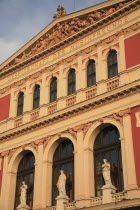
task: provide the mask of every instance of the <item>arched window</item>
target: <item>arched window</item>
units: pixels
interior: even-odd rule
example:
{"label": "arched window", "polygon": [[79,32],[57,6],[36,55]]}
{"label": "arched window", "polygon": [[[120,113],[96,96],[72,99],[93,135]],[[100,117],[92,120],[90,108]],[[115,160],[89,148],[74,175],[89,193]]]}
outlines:
{"label": "arched window", "polygon": [[117,54],[116,50],[111,50],[109,53],[107,60],[108,68],[108,78],[111,78],[117,75],[118,75],[118,65],[117,58]]}
{"label": "arched window", "polygon": [[22,115],[23,111],[24,99],[24,93],[22,92],[20,92],[18,97],[17,110],[17,116],[18,116]]}
{"label": "arched window", "polygon": [[96,70],[95,61],[90,59],[87,66],[87,87],[89,87],[96,84]]}
{"label": "arched window", "polygon": [[75,69],[70,69],[68,76],[68,95],[75,93],[76,89],[76,80]]}
{"label": "arched window", "polygon": [[102,188],[105,183],[102,175],[102,169],[103,159],[105,158],[110,163],[111,169],[111,180],[113,185],[117,188],[117,192],[123,191],[123,176],[122,161],[121,150],[121,146],[119,138],[119,134],[118,129],[114,126],[110,126],[105,128],[97,135],[94,146],[94,157],[95,185],[95,195],[97,196],[101,196],[102,194],[101,188]]}
{"label": "arched window", "polygon": [[27,204],[32,210],[33,204],[33,196],[34,180],[34,165],[35,161],[34,156],[32,152],[29,152],[23,157],[19,164],[17,174],[16,188],[15,201],[15,210],[16,210],[16,208],[20,203],[20,198],[21,190],[20,190],[22,183],[22,181],[25,181],[25,183],[28,187],[27,192]]}
{"label": "arched window", "polygon": [[35,87],[33,95],[33,109],[35,109],[39,107],[40,103],[40,86],[39,85],[35,85]]}
{"label": "arched window", "polygon": [[71,203],[74,199],[74,164],[73,145],[71,141],[67,139],[63,139],[63,141],[57,148],[54,154],[53,161],[53,170],[52,187],[52,205],[54,205],[56,204],[56,200],[55,199],[58,195],[58,190],[56,185],[60,174],[60,170],[63,170],[66,176],[66,193],[69,198]]}
{"label": "arched window", "polygon": [[50,102],[56,101],[57,99],[57,78],[55,77],[53,77],[51,82],[50,85]]}

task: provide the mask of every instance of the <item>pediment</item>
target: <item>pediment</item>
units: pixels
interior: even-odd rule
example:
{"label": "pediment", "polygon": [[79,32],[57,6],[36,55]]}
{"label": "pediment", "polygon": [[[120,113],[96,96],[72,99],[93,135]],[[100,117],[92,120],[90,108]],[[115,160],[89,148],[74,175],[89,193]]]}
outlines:
{"label": "pediment", "polygon": [[113,1],[108,1],[98,5],[67,15],[66,14],[66,10],[63,8],[62,14],[55,14],[53,22],[50,24],[30,41],[16,53],[12,56],[5,62],[1,66],[1,70],[3,73],[8,71],[9,69],[18,67],[25,65],[41,56],[45,56],[49,53],[51,53],[57,49],[59,49],[65,45],[70,44],[73,40],[90,32],[95,28],[98,28],[101,20],[108,21],[113,17],[114,18],[116,13],[120,11],[121,12],[122,8],[125,8],[134,1],[132,0],[115,0]]}

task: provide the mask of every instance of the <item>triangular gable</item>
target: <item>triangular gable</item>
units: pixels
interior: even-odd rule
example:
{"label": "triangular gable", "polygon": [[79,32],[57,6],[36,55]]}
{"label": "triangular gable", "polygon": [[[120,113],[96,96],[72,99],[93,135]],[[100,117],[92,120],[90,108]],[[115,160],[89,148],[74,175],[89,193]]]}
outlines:
{"label": "triangular gable", "polygon": [[61,14],[57,19],[57,14],[53,16],[55,20],[50,24],[30,41],[23,47],[12,56],[5,62],[1,65],[1,71],[4,72],[14,67],[23,65],[23,63],[25,64],[35,59],[39,56],[44,55],[47,51],[50,52],[54,51],[57,47],[61,47],[62,43],[70,43],[70,40],[71,42],[77,33],[78,35],[81,31],[84,35],[84,30],[87,29],[90,31],[90,27],[94,25],[97,27],[99,26],[95,24],[101,20],[112,15],[124,7],[125,7],[133,2],[133,0],[112,0],[103,3],[83,10],[68,15],[67,16],[65,10],[64,13],[61,18]]}

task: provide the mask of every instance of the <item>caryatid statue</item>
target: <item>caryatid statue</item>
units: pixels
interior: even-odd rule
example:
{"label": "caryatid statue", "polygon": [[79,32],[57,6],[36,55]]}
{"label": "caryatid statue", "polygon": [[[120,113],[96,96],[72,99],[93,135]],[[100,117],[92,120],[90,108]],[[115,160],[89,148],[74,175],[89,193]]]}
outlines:
{"label": "caryatid statue", "polygon": [[66,176],[63,171],[62,169],[60,172],[60,175],[58,179],[57,186],[59,193],[59,197],[61,195],[66,196]]}
{"label": "caryatid statue", "polygon": [[110,164],[111,163],[107,162],[107,159],[103,159],[104,164],[102,166],[103,171],[102,169],[103,173],[103,177],[105,182],[105,185],[112,185],[111,181],[110,170]]}
{"label": "caryatid statue", "polygon": [[26,199],[27,189],[28,187],[25,183],[25,181],[22,181],[22,185],[20,189],[21,189],[20,201],[20,205],[26,205]]}

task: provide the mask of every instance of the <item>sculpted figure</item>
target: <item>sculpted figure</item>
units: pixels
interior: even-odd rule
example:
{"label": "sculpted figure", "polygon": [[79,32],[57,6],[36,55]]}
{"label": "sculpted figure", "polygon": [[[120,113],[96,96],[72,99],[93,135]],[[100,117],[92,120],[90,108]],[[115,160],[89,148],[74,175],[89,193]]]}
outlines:
{"label": "sculpted figure", "polygon": [[25,53],[25,51],[24,51],[21,57],[22,58],[15,58],[15,63],[18,63],[28,58],[28,56],[29,58],[31,53]]}
{"label": "sculpted figure", "polygon": [[36,54],[36,53],[40,52],[40,47],[41,45],[39,41],[37,41],[37,43],[33,49],[31,51],[32,55]]}
{"label": "sculpted figure", "polygon": [[103,173],[103,177],[105,182],[105,185],[112,185],[111,181],[110,170],[110,164],[111,163],[107,162],[107,159],[103,159],[104,164],[102,166],[103,171],[102,169]]}
{"label": "sculpted figure", "polygon": [[95,22],[96,21],[96,17],[95,14],[89,14],[87,20],[88,18],[88,20],[90,23],[91,24]]}
{"label": "sculpted figure", "polygon": [[95,15],[99,20],[102,16],[102,13],[100,12],[96,12]]}
{"label": "sculpted figure", "polygon": [[23,181],[22,184],[21,189],[20,187],[21,191],[20,201],[20,205],[26,205],[26,200],[27,188],[28,188],[26,184],[25,185],[25,181]]}
{"label": "sculpted figure", "polygon": [[107,11],[106,12],[107,15],[111,14],[116,11],[115,8],[111,8]]}
{"label": "sculpted figure", "polygon": [[41,38],[40,41],[41,39],[40,43],[42,45],[40,47],[40,51],[45,50],[48,46],[48,40],[46,39]]}
{"label": "sculpted figure", "polygon": [[63,171],[62,169],[60,172],[60,175],[58,179],[57,186],[59,193],[59,195],[64,195],[62,196],[66,195],[66,191],[65,187],[66,183],[66,176]]}
{"label": "sculpted figure", "polygon": [[64,15],[66,15],[66,9],[65,9],[61,6],[59,5],[57,8],[57,15],[56,13],[53,17],[53,19],[55,19]]}

